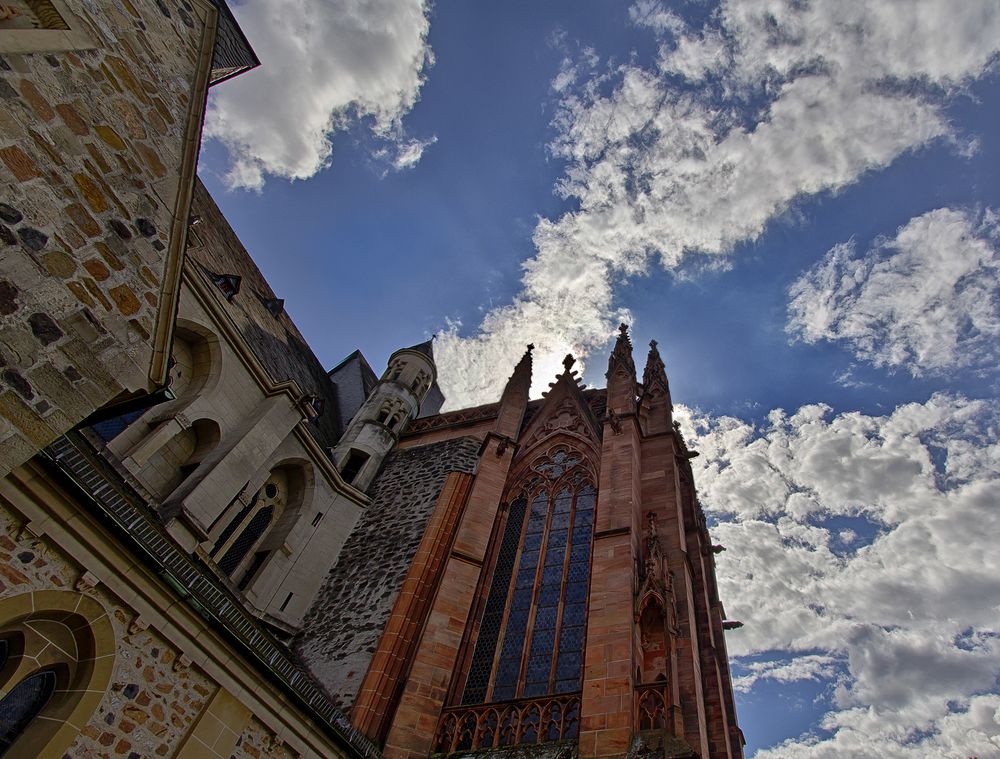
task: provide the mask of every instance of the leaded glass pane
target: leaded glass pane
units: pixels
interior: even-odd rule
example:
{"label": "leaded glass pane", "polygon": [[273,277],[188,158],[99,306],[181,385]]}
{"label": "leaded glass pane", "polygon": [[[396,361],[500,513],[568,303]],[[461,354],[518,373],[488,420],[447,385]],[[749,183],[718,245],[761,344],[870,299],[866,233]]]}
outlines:
{"label": "leaded glass pane", "polygon": [[[502,619],[520,536],[523,527],[526,499],[520,497],[511,504],[484,615],[463,698],[464,703],[481,702],[485,697],[493,662]],[[517,674],[516,669],[510,679],[511,684],[516,681]],[[526,615],[522,611],[522,624]],[[530,589],[527,596],[530,605]]]}
{"label": "leaded glass pane", "polygon": [[51,671],[45,670],[27,677],[10,690],[0,703],[0,755],[6,752],[45,706],[52,694],[56,684],[56,675]]}
{"label": "leaded glass pane", "polygon": [[234,571],[249,551],[264,534],[272,519],[274,508],[270,505],[262,508],[250,519],[245,528],[234,541],[218,563],[220,570],[229,575]]}
{"label": "leaded glass pane", "polygon": [[[499,553],[523,540],[516,569],[512,566],[517,547],[510,549],[509,568],[501,574],[502,555],[497,564],[463,698],[464,703],[483,701],[489,692],[493,702],[578,690],[580,683],[593,519],[596,491],[588,484],[576,494],[564,487],[554,498],[543,492],[531,499],[530,507],[520,498],[519,513],[528,512],[515,529],[510,518]],[[578,463],[563,453],[559,462],[534,467],[554,480],[568,470],[566,463]],[[499,650],[497,644],[502,604],[509,599],[506,625]],[[490,692],[490,670],[495,667],[494,681]],[[530,742],[531,736],[522,735],[521,742]],[[493,610],[494,597],[500,606]]]}

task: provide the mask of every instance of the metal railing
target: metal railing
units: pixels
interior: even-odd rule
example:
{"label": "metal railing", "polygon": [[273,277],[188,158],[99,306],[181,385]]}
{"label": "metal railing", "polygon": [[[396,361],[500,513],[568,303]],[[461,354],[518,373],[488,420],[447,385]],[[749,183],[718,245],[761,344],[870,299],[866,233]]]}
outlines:
{"label": "metal railing", "polygon": [[572,693],[491,704],[467,705],[448,708],[443,713],[436,732],[433,752],[443,754],[516,745],[543,743],[576,738],[579,732],[580,706],[580,693]]}
{"label": "metal railing", "polygon": [[43,450],[43,455],[83,492],[100,513],[118,527],[135,552],[145,559],[186,602],[247,654],[249,660],[292,696],[299,706],[329,732],[364,759],[378,759],[381,755],[376,745],[353,727],[345,715],[335,707],[308,673],[294,662],[287,651],[244,607],[242,601],[207,570],[186,554],[166,532],[151,510],[106,463],[101,462],[89,445],[74,433],[68,433]]}

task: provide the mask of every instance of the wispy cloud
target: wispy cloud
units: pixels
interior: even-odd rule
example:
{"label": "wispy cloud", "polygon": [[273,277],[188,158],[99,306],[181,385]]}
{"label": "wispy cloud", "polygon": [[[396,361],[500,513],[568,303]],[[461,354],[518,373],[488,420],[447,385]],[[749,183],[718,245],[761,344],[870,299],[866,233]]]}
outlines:
{"label": "wispy cloud", "polygon": [[[997,755],[1000,745],[996,685],[1000,662],[1000,554],[993,548],[1000,521],[994,493],[1000,484],[1000,445],[996,441],[1000,404],[940,394],[923,403],[905,404],[884,417],[854,413],[834,414],[824,405],[805,406],[792,413],[774,411],[760,428],[730,417],[714,418],[679,407],[682,429],[703,455],[692,461],[704,506],[718,519],[712,537],[730,548],[718,558],[719,591],[729,614],[746,625],[726,638],[731,652],[739,657],[762,653],[779,662],[746,662],[747,676],[736,683],[746,689],[762,678],[783,681],[807,678],[827,683],[832,700],[820,725],[826,732],[791,740],[757,757],[899,757]],[[824,528],[827,517],[862,513],[880,527],[873,541],[845,556],[835,551],[842,539],[836,519]]]}
{"label": "wispy cloud", "polygon": [[248,0],[235,6],[233,12],[264,65],[211,91],[204,136],[220,140],[229,151],[230,166],[226,179],[229,186],[260,189],[268,176],[305,180],[330,164],[333,133],[360,121],[370,124],[375,137],[393,147],[394,162],[402,169],[414,165],[427,143],[408,139],[401,121],[416,102],[433,55],[427,42],[429,9],[425,0]]}
{"label": "wispy cloud", "polygon": [[966,367],[996,367],[1000,352],[1000,220],[994,212],[977,213],[943,207],[907,221],[890,240],[879,240],[863,254],[859,254],[853,241],[837,245],[790,287],[788,332],[808,344],[824,340],[845,342],[857,358],[881,367],[904,368],[914,375]]}
{"label": "wispy cloud", "polygon": [[968,145],[951,128],[943,109],[953,93],[987,71],[1000,44],[1000,6],[991,0],[972,0],[958,4],[942,0],[874,4],[860,0],[832,3],[771,2],[739,0],[724,1],[703,28],[691,28],[664,5],[646,0],[633,7],[631,17],[660,41],[658,60],[650,63],[632,62],[601,71],[589,61],[564,64],[553,84],[561,98],[551,151],[567,165],[558,192],[576,201],[576,209],[555,220],[541,219],[533,233],[537,255],[526,263],[522,290],[511,304],[491,311],[471,336],[455,326],[439,342],[443,384],[451,406],[496,399],[505,376],[496,367],[513,365],[526,342],[534,342],[553,365],[569,349],[582,356],[606,341],[621,313],[613,298],[613,287],[624,276],[645,273],[654,261],[671,270],[696,253],[719,265],[738,242],[757,238],[772,219],[788,210],[798,198],[837,190],[894,161],[900,154],[945,138],[961,150]]}

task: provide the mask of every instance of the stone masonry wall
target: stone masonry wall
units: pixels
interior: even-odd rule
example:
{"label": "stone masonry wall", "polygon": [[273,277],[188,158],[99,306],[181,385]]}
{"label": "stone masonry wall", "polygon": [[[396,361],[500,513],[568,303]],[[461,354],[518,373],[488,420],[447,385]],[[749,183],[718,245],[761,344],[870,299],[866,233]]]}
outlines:
{"label": "stone masonry wall", "polygon": [[[94,598],[107,610],[117,641],[115,667],[108,690],[88,722],[66,753],[74,759],[152,759],[174,755],[217,686],[194,666],[182,666],[176,650],[151,629],[130,629],[133,615],[100,587],[79,591]],[[81,572],[59,549],[26,533],[18,536],[17,523],[12,513],[0,506],[0,599],[38,590],[68,590],[74,587]]]}
{"label": "stone masonry wall", "polygon": [[0,475],[122,391],[146,387],[185,132],[204,21],[189,0],[66,0],[75,30],[85,32],[96,48],[62,52],[0,55],[0,409]]}
{"label": "stone masonry wall", "polygon": [[396,451],[391,454],[373,488],[371,504],[348,539],[307,616],[296,642],[296,649],[302,659],[342,708],[349,708],[354,701],[446,477],[450,471],[474,472],[480,441],[474,438],[465,437],[419,447]]}
{"label": "stone masonry wall", "polygon": [[239,738],[230,759],[298,759],[299,754],[290,747],[277,740],[272,732],[256,718],[252,718]]}

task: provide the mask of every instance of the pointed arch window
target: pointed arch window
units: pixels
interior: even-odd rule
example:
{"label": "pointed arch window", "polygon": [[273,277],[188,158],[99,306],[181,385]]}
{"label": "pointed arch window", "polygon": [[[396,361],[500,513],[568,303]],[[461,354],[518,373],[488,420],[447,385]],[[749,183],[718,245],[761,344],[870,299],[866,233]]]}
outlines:
{"label": "pointed arch window", "polygon": [[288,481],[286,473],[280,469],[271,472],[269,478],[254,495],[235,515],[219,536],[211,554],[222,572],[235,580],[239,569],[243,565],[245,560],[260,543],[287,503],[288,493]]}
{"label": "pointed arch window", "polygon": [[496,561],[475,647],[461,700],[463,704],[491,703],[552,694],[571,693],[580,690],[596,490],[579,454],[560,447],[535,463],[528,481],[517,487],[507,509],[496,555]]}

